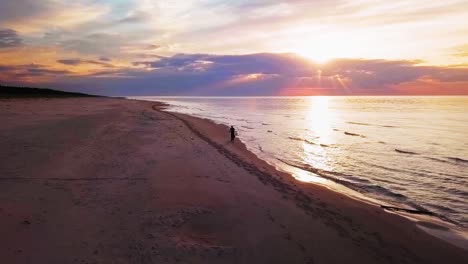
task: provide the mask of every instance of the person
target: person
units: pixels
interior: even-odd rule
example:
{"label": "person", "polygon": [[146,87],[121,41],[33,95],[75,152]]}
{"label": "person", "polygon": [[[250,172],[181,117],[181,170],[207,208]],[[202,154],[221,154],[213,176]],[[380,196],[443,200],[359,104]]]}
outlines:
{"label": "person", "polygon": [[230,132],[231,138],[231,142],[234,141],[235,137],[235,130],[233,126],[231,126],[229,130]]}

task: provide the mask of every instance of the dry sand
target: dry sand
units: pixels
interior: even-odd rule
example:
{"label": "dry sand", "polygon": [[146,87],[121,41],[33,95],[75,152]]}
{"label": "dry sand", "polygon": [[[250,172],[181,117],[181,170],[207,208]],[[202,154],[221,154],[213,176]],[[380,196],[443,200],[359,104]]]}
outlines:
{"label": "dry sand", "polygon": [[468,263],[468,252],[429,235],[404,218],[316,185],[297,182],[289,175],[279,172],[247,151],[241,142],[229,143],[228,128],[189,116],[162,112],[155,103],[116,99],[94,98],[70,98],[66,99],[22,99],[0,100],[0,258],[2,263]]}

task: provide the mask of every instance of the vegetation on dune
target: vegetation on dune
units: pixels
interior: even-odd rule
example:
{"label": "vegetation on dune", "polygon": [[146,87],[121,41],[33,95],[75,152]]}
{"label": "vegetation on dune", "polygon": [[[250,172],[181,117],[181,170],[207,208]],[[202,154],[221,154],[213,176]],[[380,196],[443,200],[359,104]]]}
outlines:
{"label": "vegetation on dune", "polygon": [[96,96],[82,93],[70,92],[63,91],[44,88],[19,87],[0,85],[0,98],[24,97],[92,97]]}

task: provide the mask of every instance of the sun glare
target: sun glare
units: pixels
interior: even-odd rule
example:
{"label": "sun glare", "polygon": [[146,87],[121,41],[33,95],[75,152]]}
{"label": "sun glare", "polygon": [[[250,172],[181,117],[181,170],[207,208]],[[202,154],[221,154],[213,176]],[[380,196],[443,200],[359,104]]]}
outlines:
{"label": "sun glare", "polygon": [[[310,134],[309,137],[312,137],[315,144],[312,145],[307,143],[303,144],[304,155],[303,156],[303,162],[310,165],[315,168],[328,170],[332,170],[333,163],[329,154],[328,146],[333,143],[330,120],[331,116],[329,105],[329,97],[323,96],[308,97],[308,109],[306,113],[306,121],[309,127]],[[309,173],[296,175],[301,181],[317,182],[314,176]]]}
{"label": "sun glare", "polygon": [[341,47],[336,44],[330,43],[325,43],[317,42],[315,43],[304,43],[304,45],[293,48],[293,52],[314,62],[320,64],[324,64],[333,59],[339,57],[343,57],[343,52],[339,50]]}
{"label": "sun glare", "polygon": [[320,47],[316,46],[306,45],[306,46],[295,48],[294,47],[293,52],[309,60],[318,64],[324,64],[331,60],[332,59],[337,57],[337,55],[334,51],[333,49],[329,49],[325,47]]}
{"label": "sun glare", "polygon": [[[329,32],[316,38],[298,38],[290,45],[291,51],[312,61],[319,64],[324,64],[333,59],[340,58],[358,57],[362,54],[368,53],[368,49],[365,44],[358,41],[349,33],[337,31],[338,32]],[[362,39],[368,35],[363,33]]]}
{"label": "sun glare", "polygon": [[330,125],[330,121],[329,98],[326,96],[318,96],[314,97],[309,97],[309,107],[307,119],[310,124],[310,129],[320,138],[321,142],[326,144],[330,142],[330,132],[331,128]]}
{"label": "sun glare", "polygon": [[303,51],[301,52],[297,52],[300,56],[304,57],[318,64],[324,64],[331,60],[333,58],[324,54],[314,54],[313,52],[307,51]]}

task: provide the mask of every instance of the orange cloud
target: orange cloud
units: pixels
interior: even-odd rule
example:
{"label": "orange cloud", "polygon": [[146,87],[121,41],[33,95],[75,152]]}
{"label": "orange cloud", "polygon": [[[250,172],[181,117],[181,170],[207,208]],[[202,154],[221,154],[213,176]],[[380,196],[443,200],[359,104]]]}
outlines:
{"label": "orange cloud", "polygon": [[53,81],[64,77],[79,76],[88,76],[98,74],[111,68],[115,70],[120,70],[133,67],[131,63],[119,60],[115,60],[111,61],[107,58],[104,60],[90,56],[83,56],[75,52],[68,52],[63,50],[58,47],[36,46],[19,46],[21,47],[6,48],[0,49],[0,81],[7,82],[38,83],[44,83]]}
{"label": "orange cloud", "polygon": [[16,3],[9,3],[13,1],[8,0],[4,10],[13,9],[13,12],[21,12],[25,14],[22,16],[18,15],[18,16],[5,17],[0,20],[0,26],[6,28],[10,28],[20,32],[23,34],[29,34],[38,32],[48,28],[54,28],[58,26],[63,29],[71,28],[89,21],[92,21],[105,14],[110,11],[109,7],[105,5],[92,5],[81,3],[41,3],[33,1],[31,2],[32,8],[37,9],[28,13],[29,6],[22,6],[18,3],[18,7],[13,7]]}
{"label": "orange cloud", "polygon": [[403,95],[468,95],[468,81],[461,81],[445,82],[433,79],[429,77],[424,77],[415,81],[402,83],[398,85],[391,87],[394,94]]}

